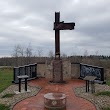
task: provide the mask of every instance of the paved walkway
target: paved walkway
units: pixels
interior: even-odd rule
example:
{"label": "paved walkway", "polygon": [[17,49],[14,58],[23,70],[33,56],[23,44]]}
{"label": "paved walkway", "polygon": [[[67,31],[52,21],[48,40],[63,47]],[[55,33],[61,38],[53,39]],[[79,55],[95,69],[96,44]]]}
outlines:
{"label": "paved walkway", "polygon": [[67,103],[66,110],[96,110],[96,108],[93,104],[86,100],[82,98],[76,97],[73,90],[74,90],[74,88],[82,86],[85,84],[84,81],[80,80],[75,80],[77,79],[73,80],[75,79],[69,81],[65,84],[49,84],[47,80],[43,78],[39,79],[33,80],[28,83],[33,86],[34,86],[38,85],[42,87],[41,91],[35,96],[30,98],[28,98],[18,103],[14,106],[13,110],[46,110],[48,109],[44,108],[44,99],[43,97],[45,93],[56,91],[60,92],[64,92],[67,96]]}

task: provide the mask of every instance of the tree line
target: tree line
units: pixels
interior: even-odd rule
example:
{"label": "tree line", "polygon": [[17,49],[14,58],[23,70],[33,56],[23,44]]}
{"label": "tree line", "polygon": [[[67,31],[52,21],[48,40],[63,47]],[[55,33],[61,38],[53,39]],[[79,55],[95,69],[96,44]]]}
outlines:
{"label": "tree line", "polygon": [[[54,58],[54,53],[51,49],[48,53],[47,57],[43,57],[43,52],[42,48],[38,48],[37,50],[37,54],[33,52],[33,50],[31,46],[31,44],[30,44],[26,47],[25,48],[22,46],[18,44],[19,45],[14,46],[13,51],[11,55],[11,57],[4,57],[0,58],[0,66],[19,66],[31,64],[36,63],[50,63]],[[109,66],[110,64],[110,56],[96,55],[98,54],[94,55],[88,55],[88,51],[85,51],[83,56],[74,55],[70,56],[68,56],[65,54],[64,53],[61,55],[62,59],[65,59],[71,61],[69,62],[80,63],[84,63],[92,65],[103,66],[103,65],[105,66]]]}
{"label": "tree line", "polygon": [[[31,64],[41,62],[39,63],[46,62],[47,58],[48,59],[47,57],[43,57],[43,52],[42,48],[38,47],[40,48],[37,48],[37,54],[33,52],[33,50],[31,44],[30,44],[26,47],[21,46],[23,45],[18,44],[16,45],[15,45],[12,52],[11,57],[4,57],[0,58],[0,66],[19,66]],[[48,54],[49,58],[53,58],[53,51],[50,50]]]}

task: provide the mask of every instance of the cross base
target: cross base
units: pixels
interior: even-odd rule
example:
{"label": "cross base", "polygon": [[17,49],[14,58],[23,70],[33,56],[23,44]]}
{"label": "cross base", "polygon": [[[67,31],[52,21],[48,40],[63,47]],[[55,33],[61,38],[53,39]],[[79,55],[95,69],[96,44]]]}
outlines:
{"label": "cross base", "polygon": [[54,60],[53,61],[53,81],[51,82],[56,83],[63,83],[64,82],[63,79],[62,66],[62,60],[60,59],[56,59]]}

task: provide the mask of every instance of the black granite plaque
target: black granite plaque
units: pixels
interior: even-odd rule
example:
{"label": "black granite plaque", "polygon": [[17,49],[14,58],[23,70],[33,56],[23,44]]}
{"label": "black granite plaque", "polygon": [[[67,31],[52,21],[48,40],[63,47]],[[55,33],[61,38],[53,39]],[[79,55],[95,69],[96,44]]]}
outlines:
{"label": "black granite plaque", "polygon": [[80,78],[83,78],[87,76],[96,76],[96,80],[103,81],[104,81],[104,69],[105,68],[96,66],[84,64],[80,64]]}

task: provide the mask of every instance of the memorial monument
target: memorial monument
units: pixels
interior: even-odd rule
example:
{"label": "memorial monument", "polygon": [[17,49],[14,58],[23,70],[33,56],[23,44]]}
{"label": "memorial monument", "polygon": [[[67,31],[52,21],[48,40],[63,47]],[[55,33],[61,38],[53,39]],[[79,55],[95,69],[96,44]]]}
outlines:
{"label": "memorial monument", "polygon": [[75,23],[74,22],[68,23],[64,23],[64,21],[60,22],[60,12],[55,12],[55,20],[54,24],[55,36],[55,59],[53,61],[53,77],[52,82],[55,83],[63,83],[64,82],[63,79],[63,74],[62,67],[63,69],[62,64],[62,60],[60,56],[60,30],[73,30],[75,25]]}

